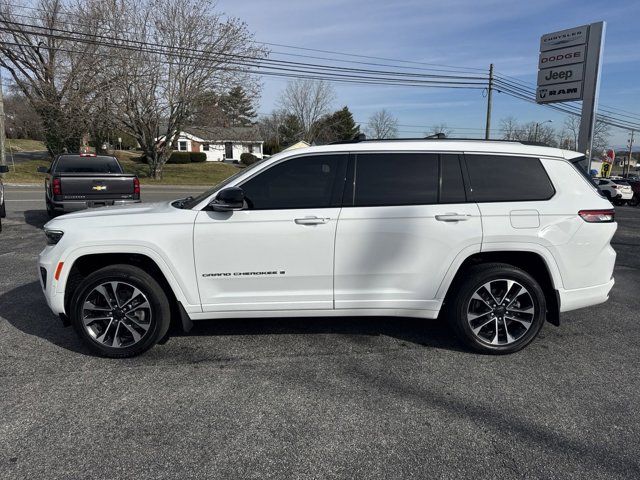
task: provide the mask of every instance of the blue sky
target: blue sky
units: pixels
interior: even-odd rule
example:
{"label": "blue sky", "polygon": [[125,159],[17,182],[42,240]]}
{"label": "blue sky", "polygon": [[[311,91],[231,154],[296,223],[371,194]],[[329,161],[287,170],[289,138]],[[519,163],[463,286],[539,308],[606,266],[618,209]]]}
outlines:
{"label": "blue sky", "polygon": [[[600,100],[601,104],[640,113],[640,0],[581,1],[423,0],[378,0],[360,1],[318,0],[314,2],[293,2],[289,0],[218,0],[218,7],[228,15],[238,17],[247,22],[259,41],[425,62],[486,69],[493,61],[496,71],[533,83],[536,75],[539,38],[541,34],[602,20],[607,21],[607,30]],[[465,132],[479,134],[484,125],[486,100],[479,90],[426,89],[410,87],[334,85],[337,95],[335,107],[348,105],[358,122],[365,122],[373,111],[385,108],[397,117],[402,125],[431,125],[445,123],[459,133]],[[523,121],[553,121],[556,127],[562,126],[563,114],[500,94],[495,94],[493,124],[498,128],[500,119],[512,115]],[[286,79],[264,79],[260,112],[271,111]],[[625,145],[629,132],[613,129],[612,145]],[[425,127],[400,127],[401,136],[420,135]]]}

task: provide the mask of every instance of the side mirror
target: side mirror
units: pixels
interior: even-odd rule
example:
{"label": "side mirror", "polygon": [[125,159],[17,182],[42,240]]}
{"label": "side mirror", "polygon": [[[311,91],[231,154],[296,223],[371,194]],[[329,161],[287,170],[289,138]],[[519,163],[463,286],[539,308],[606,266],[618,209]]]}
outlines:
{"label": "side mirror", "polygon": [[49,173],[49,168],[48,168],[44,166],[40,166],[37,168],[37,172],[39,173],[43,173],[45,174]]}
{"label": "side mirror", "polygon": [[231,187],[221,190],[216,197],[209,205],[214,211],[227,212],[229,211],[240,210],[244,208],[244,193],[242,189],[238,187]]}
{"label": "side mirror", "polygon": [[9,169],[7,165],[0,165],[0,173],[8,173],[9,171]]}

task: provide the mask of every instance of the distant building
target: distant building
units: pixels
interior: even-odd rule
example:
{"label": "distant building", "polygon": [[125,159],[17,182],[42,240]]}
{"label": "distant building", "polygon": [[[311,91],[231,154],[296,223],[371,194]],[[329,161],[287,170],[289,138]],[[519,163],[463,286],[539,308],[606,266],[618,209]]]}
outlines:
{"label": "distant building", "polygon": [[291,145],[282,151],[287,151],[295,149],[309,147],[310,145],[309,143],[303,140],[302,140]]}
{"label": "distant building", "polygon": [[179,135],[176,144],[176,151],[203,152],[207,154],[207,161],[239,161],[242,153],[250,153],[259,158],[263,158],[263,141],[256,127],[186,127]]}

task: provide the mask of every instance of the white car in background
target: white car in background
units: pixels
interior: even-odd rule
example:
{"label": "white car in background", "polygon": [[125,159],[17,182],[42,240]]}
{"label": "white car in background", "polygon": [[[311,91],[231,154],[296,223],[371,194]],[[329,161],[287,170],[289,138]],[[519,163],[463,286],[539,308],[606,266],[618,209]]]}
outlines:
{"label": "white car in background", "polygon": [[597,187],[602,193],[606,197],[613,203],[619,205],[625,204],[627,202],[632,199],[634,194],[631,185],[625,180],[620,177],[616,177],[615,179],[609,178],[594,178],[594,181]]}
{"label": "white car in background", "polygon": [[258,317],[393,316],[429,319],[445,317],[463,343],[482,353],[509,353],[522,349],[535,338],[546,320],[558,325],[560,313],[605,302],[614,283],[613,272],[616,254],[609,242],[617,229],[611,204],[597,192],[586,173],[586,158],[579,153],[517,142],[434,139],[430,140],[356,141],[286,151],[254,164],[198,196],[162,203],[97,209],[64,215],[44,225],[48,244],[38,257],[41,285],[49,307],[64,320],[73,324],[81,340],[94,352],[111,358],[138,355],[166,337],[172,319],[187,330],[197,320]]}

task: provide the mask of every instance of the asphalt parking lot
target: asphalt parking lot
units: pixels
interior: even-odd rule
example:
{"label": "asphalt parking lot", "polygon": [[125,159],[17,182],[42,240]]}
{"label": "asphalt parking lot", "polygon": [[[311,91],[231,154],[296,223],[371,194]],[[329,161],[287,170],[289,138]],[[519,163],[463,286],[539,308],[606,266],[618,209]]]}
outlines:
{"label": "asphalt parking lot", "polygon": [[[0,236],[0,473],[2,479],[52,478],[367,478],[640,478],[640,208],[617,207],[619,227],[614,246],[618,253],[615,287],[609,303],[563,315],[560,329],[547,323],[537,341],[518,354],[497,357],[477,355],[461,349],[441,322],[384,318],[232,320],[201,322],[187,335],[176,336],[137,359],[111,360],[89,356],[70,328],[63,328],[46,306],[37,280],[36,257],[45,243],[41,228],[47,219],[40,188],[8,188],[7,213]],[[142,189],[145,201],[185,196],[198,190]]]}

